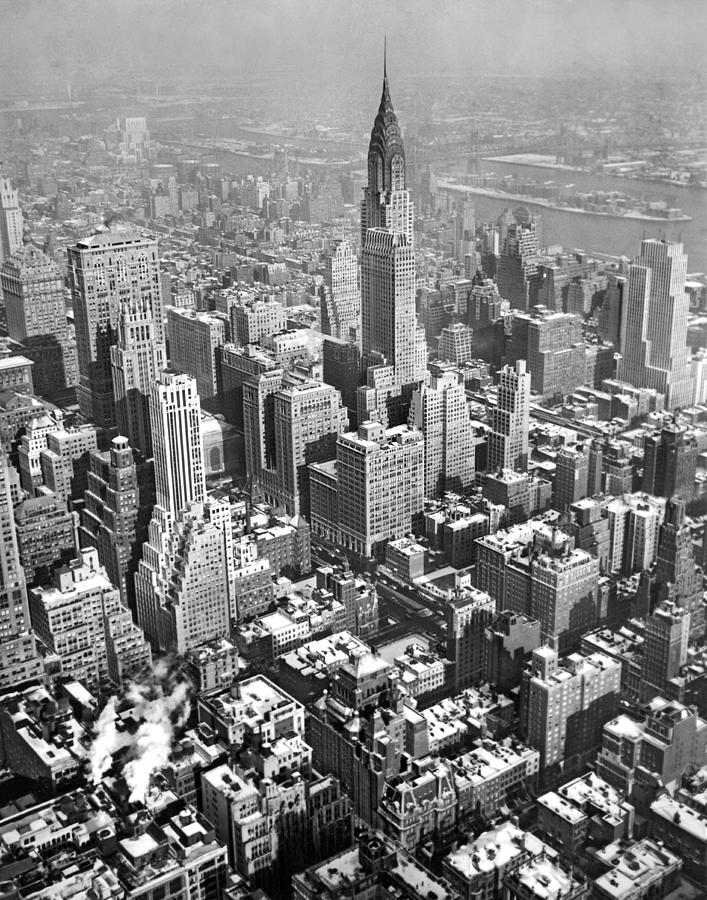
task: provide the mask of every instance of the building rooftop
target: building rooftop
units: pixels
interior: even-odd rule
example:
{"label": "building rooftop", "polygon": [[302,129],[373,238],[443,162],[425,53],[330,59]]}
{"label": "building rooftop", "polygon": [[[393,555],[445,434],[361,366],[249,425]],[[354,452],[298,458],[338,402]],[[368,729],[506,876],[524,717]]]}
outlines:
{"label": "building rooftop", "polygon": [[573,804],[576,808],[593,812],[600,812],[607,822],[614,826],[620,825],[629,809],[628,805],[624,801],[623,794],[594,773],[590,772],[585,775],[559,787],[559,794]]}
{"label": "building rooftop", "polygon": [[577,882],[555,862],[544,854],[522,865],[509,878],[510,882],[522,885],[531,896],[540,900],[560,900],[564,897],[570,896],[577,888]]}
{"label": "building rooftop", "polygon": [[681,830],[686,832],[701,842],[707,844],[707,816],[699,811],[679,802],[666,793],[660,797],[651,804],[651,812],[655,815],[670,822]]}
{"label": "building rooftop", "polygon": [[26,366],[33,366],[35,362],[23,356],[16,355],[14,356],[9,356],[0,358],[0,371],[8,370]]}
{"label": "building rooftop", "polygon": [[538,804],[543,806],[570,824],[574,825],[578,824],[587,818],[583,812],[566,799],[555,792],[548,792],[538,798]]}
{"label": "building rooftop", "polygon": [[642,896],[649,896],[649,886],[664,877],[666,870],[682,867],[682,860],[652,839],[646,838],[636,843],[615,842],[595,851],[598,860],[603,864],[613,868],[597,878],[595,883],[605,894],[621,900],[635,897],[637,887],[644,892]]}
{"label": "building rooftop", "polygon": [[445,857],[445,862],[465,878],[470,880],[480,873],[487,873],[497,869],[503,869],[510,861],[527,851],[533,857],[539,856],[545,849],[549,854],[555,855],[541,840],[531,833],[524,831],[511,823],[507,822],[497,828],[483,833],[473,841],[460,847]]}

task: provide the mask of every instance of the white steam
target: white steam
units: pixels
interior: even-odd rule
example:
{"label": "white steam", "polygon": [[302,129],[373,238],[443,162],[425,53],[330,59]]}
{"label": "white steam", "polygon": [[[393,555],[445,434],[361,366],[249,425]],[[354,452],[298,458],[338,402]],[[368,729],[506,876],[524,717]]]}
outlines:
{"label": "white steam", "polygon": [[96,736],[90,748],[89,762],[91,779],[94,784],[98,783],[111,766],[113,753],[128,747],[128,761],[123,768],[123,776],[130,790],[129,801],[144,801],[148,793],[151,776],[169,763],[175,731],[183,727],[190,715],[190,699],[191,684],[166,663],[157,663],[150,678],[142,684],[132,683],[127,687],[126,698],[133,706],[133,716],[140,723],[135,734],[117,732],[116,724],[117,696],[110,699],[96,722]]}

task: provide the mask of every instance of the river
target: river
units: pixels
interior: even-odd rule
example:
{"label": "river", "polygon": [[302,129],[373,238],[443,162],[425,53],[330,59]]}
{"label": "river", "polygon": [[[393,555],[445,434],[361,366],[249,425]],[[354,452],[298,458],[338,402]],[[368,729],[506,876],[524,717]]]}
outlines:
{"label": "river", "polygon": [[[675,187],[657,182],[499,162],[481,159],[480,165],[481,172],[502,175],[515,174],[537,181],[555,181],[561,184],[573,184],[578,191],[603,190],[617,190],[633,196],[666,201],[694,218],[688,222],[657,222],[578,214],[553,210],[524,201],[523,205],[540,214],[542,221],[542,240],[545,245],[560,244],[568,249],[581,249],[632,258],[638,254],[642,237],[664,237],[669,240],[681,240],[688,256],[688,272],[707,272],[707,191],[698,187]],[[204,155],[222,162],[225,170],[234,173],[248,173],[269,174],[273,169],[273,161],[235,155],[226,151],[207,152],[194,150],[194,156]],[[513,208],[521,204],[515,201],[473,196],[477,221],[494,221],[507,206]],[[248,132],[230,123],[223,129],[231,137],[246,140],[262,140],[266,143],[293,140],[264,133]],[[321,139],[304,139],[299,143],[330,148],[351,146]],[[465,165],[449,168],[455,174],[464,173]]]}
{"label": "river", "polygon": [[[542,240],[545,245],[559,244],[569,249],[576,248],[632,258],[638,254],[642,237],[663,237],[669,240],[681,240],[688,256],[688,272],[707,272],[707,191],[698,187],[674,187],[660,183],[600,174],[591,174],[486,160],[480,160],[481,172],[502,175],[514,174],[538,181],[553,181],[563,184],[573,184],[578,191],[601,190],[618,190],[633,196],[667,201],[694,218],[688,222],[657,222],[585,215],[549,209],[524,202],[532,211],[540,214],[542,221]],[[473,195],[477,221],[493,220],[506,208],[522,205],[516,202]]]}

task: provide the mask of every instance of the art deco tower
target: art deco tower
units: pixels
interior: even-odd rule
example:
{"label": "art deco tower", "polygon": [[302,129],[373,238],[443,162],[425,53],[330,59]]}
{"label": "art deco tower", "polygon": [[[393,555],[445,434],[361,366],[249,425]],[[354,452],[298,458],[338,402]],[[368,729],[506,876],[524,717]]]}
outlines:
{"label": "art deco tower", "polygon": [[622,309],[621,342],[623,357],[619,369],[619,377],[638,387],[652,388],[666,395],[666,407],[670,409],[691,404],[692,384],[688,368],[687,323],[689,300],[685,290],[687,259],[682,244],[650,239],[642,242],[640,255],[630,268]]}
{"label": "art deco tower", "polygon": [[385,60],[382,96],[371,135],[368,154],[368,181],[361,207],[361,246],[365,246],[366,234],[369,228],[380,228],[405,234],[409,244],[413,244],[413,209],[409,192],[405,184],[405,156],[399,124],[391,100]]}
{"label": "art deco tower", "polygon": [[412,390],[426,378],[426,347],[423,329],[418,324],[415,312],[415,262],[413,244],[413,205],[405,183],[405,158],[400,129],[390,96],[387,73],[384,65],[383,92],[370,139],[368,158],[368,180],[361,209],[361,232],[362,244],[361,267],[362,355],[367,384],[359,390],[358,402],[359,422],[374,419],[386,425],[397,425],[406,421]]}
{"label": "art deco tower", "polygon": [[[157,241],[136,231],[116,228],[112,230],[100,232],[80,241],[73,247],[68,248],[68,267],[76,325],[79,377],[77,394],[82,417],[102,427],[112,428],[117,424],[110,347],[117,343],[121,308],[125,305],[148,303],[155,312],[161,311],[159,269]],[[156,338],[161,338],[161,317],[156,325],[160,330]]]}
{"label": "art deco tower", "polygon": [[117,331],[117,343],[110,348],[117,427],[122,435],[127,437],[131,446],[139,450],[146,459],[152,456],[152,442],[149,401],[151,387],[157,380],[165,365],[166,354],[162,324],[162,311],[159,292],[152,294],[132,295],[121,300]]}
{"label": "art deco tower", "polygon": [[23,217],[18,198],[18,193],[8,177],[0,177],[0,262],[14,254],[22,245]]}
{"label": "art deco tower", "polygon": [[228,634],[229,612],[227,537],[220,525],[207,518],[204,508],[206,499],[200,431],[200,405],[195,380],[189,376],[165,371],[150,389],[151,424],[154,455],[156,500],[142,557],[135,576],[135,589],[138,620],[152,644],[162,652],[184,653],[204,642]]}
{"label": "art deco tower", "polygon": [[497,405],[491,409],[491,430],[488,441],[488,468],[492,473],[500,468],[526,471],[528,459],[528,430],[530,403],[530,388],[531,376],[526,370],[526,360],[518,360],[514,367],[507,365],[501,370],[499,384]]}

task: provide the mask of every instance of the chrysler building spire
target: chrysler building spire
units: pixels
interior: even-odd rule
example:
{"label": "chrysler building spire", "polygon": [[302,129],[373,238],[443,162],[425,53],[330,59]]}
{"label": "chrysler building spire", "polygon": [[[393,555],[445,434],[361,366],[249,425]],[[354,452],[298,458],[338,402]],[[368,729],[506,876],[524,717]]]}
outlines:
{"label": "chrysler building spire", "polygon": [[371,227],[384,227],[405,233],[409,241],[412,242],[412,212],[405,186],[405,156],[400,127],[392,103],[387,72],[387,48],[384,44],[383,86],[380,103],[371,134],[368,155],[368,182],[362,207],[361,242],[363,246],[366,230]]}

